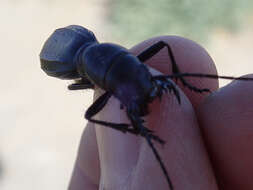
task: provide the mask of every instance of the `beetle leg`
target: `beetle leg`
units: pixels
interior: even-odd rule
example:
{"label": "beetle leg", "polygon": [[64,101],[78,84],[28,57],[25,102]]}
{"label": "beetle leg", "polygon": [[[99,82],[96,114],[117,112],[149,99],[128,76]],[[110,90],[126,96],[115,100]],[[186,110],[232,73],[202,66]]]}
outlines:
{"label": "beetle leg", "polygon": [[68,89],[71,90],[75,90],[90,89],[94,89],[94,85],[86,78],[82,78],[81,80],[77,81],[75,82],[77,83],[74,83],[68,86]]}
{"label": "beetle leg", "polygon": [[[96,115],[99,111],[101,111],[106,104],[110,97],[111,97],[111,93],[107,92],[106,92],[95,101],[88,109],[85,114],[85,118],[89,121],[98,124],[115,129],[125,133],[127,132],[135,135],[139,135],[144,136],[137,130],[132,128],[128,128],[130,127],[130,124],[120,123],[114,123],[103,121],[92,119],[91,118]],[[149,133],[151,138],[162,144],[166,143],[158,137],[150,133],[154,132],[153,131],[146,128],[144,129]],[[142,119],[141,121],[143,122]]]}
{"label": "beetle leg", "polygon": [[156,83],[154,84],[158,87],[156,88],[155,89],[156,92],[152,92],[151,96],[151,100],[152,99],[158,96],[161,100],[161,98],[163,92],[167,92],[168,89],[170,93],[172,91],[176,97],[179,104],[181,103],[180,95],[179,92],[174,83],[166,78],[166,76],[163,77],[161,74],[159,79],[158,80],[155,76],[151,78],[153,79],[152,80]]}
{"label": "beetle leg", "polygon": [[176,80],[179,79],[185,87],[189,88],[189,89],[199,93],[206,92],[210,92],[210,90],[208,89],[201,89],[194,86],[189,83],[185,80],[184,80],[183,76],[180,76],[180,71],[175,60],[175,58],[173,54],[172,49],[169,44],[163,41],[159,41],[157,42],[145,50],[137,56],[140,61],[143,62],[147,61],[149,59],[159,52],[162,48],[166,47],[168,51],[168,54],[170,58],[172,66],[172,73],[178,75],[178,77],[176,77]]}
{"label": "beetle leg", "polygon": [[96,100],[88,109],[85,114],[85,118],[89,121],[95,123],[105,126],[115,129],[119,130],[124,133],[129,131],[129,129],[128,129],[130,125],[129,124],[121,123],[111,123],[109,122],[92,119],[91,118],[96,115],[99,111],[101,111],[108,101],[112,94],[108,92],[106,92]]}
{"label": "beetle leg", "polygon": [[166,179],[171,190],[173,190],[173,186],[167,171],[165,166],[158,152],[154,146],[152,140],[151,142],[151,137],[149,133],[145,130],[145,128],[142,124],[141,118],[133,113],[132,114],[129,110],[128,112],[128,115],[131,121],[132,125],[139,129],[140,133],[143,137],[144,136],[148,144],[151,148],[155,156],[157,161],[158,161],[160,166],[162,170],[164,175],[165,175]]}
{"label": "beetle leg", "polygon": [[[111,96],[111,93],[107,92],[106,92],[95,101],[88,109],[85,114],[85,118],[89,121],[98,124],[115,129],[120,131],[124,133],[128,132],[133,134],[137,135],[140,133],[134,129],[129,128],[130,126],[130,124],[120,123],[114,123],[103,121],[92,119],[91,118],[101,111],[108,101]],[[149,130],[147,131],[150,133],[153,131]],[[154,139],[157,137],[153,135],[152,135]]]}

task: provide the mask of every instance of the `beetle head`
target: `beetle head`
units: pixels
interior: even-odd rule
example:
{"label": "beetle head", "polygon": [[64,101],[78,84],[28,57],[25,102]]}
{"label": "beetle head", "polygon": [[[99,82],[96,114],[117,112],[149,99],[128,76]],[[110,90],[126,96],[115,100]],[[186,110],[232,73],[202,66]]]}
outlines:
{"label": "beetle head", "polygon": [[63,79],[75,79],[80,77],[76,69],[76,64],[74,60],[75,55],[80,47],[84,45],[88,45],[92,43],[97,42],[96,38],[92,32],[80,26],[74,25],[70,25],[70,26],[62,28],[55,30],[53,34],[48,38],[43,47],[41,51],[40,56],[41,67],[47,75]]}

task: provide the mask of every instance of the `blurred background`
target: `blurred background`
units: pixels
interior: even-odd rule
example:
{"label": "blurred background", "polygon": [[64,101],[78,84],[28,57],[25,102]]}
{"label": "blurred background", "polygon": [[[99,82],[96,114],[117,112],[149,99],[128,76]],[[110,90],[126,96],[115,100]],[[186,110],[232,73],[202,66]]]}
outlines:
{"label": "blurred background", "polygon": [[69,82],[47,77],[41,70],[38,56],[44,42],[55,29],[72,24],[80,24],[95,32],[98,40],[119,43],[129,48],[148,38],[160,35],[177,35],[192,39],[205,47],[216,63],[219,74],[237,76],[253,72],[253,55],[251,51],[253,44],[253,0],[190,0],[156,0],[156,2],[149,0],[82,0],[74,0],[70,1],[64,0],[0,0],[1,39],[0,50],[2,67],[0,71],[1,91],[0,97],[1,105],[0,110],[1,114],[0,135],[0,190],[33,189],[39,190],[50,189],[61,190],[67,188],[75,158],[79,140],[86,123],[82,116],[92,101],[92,91],[69,92],[66,87]]}

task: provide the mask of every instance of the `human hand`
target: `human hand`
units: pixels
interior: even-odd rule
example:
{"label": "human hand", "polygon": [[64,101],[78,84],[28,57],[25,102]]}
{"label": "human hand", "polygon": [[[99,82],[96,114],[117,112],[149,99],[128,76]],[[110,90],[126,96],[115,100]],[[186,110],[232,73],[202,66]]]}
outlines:
{"label": "human hand", "polygon": [[[166,167],[175,189],[195,189],[217,189],[217,180],[220,189],[253,189],[251,178],[253,170],[251,162],[253,156],[250,150],[252,144],[251,139],[252,132],[251,127],[253,111],[250,101],[253,96],[253,87],[251,82],[236,81],[211,95],[207,93],[197,94],[180,85],[181,106],[173,94],[164,94],[161,103],[158,98],[150,105],[150,113],[145,119],[147,128],[155,130],[155,134],[166,141],[164,148],[160,144],[154,143]],[[143,137],[127,134],[123,134],[118,131],[89,123],[83,133],[75,166],[69,188],[71,190],[92,189],[133,190],[169,189],[167,182],[150,148]],[[178,65],[182,72],[216,74],[215,66],[205,50],[193,42],[182,38],[169,36],[171,37],[160,37],[148,40],[132,48],[131,51],[136,55],[156,41],[163,40],[171,45]],[[105,108],[95,117],[103,120],[118,123],[129,123],[124,110],[120,110],[120,103],[115,98],[111,98]],[[151,67],[164,74],[171,74],[171,65],[166,49],[162,51],[146,62]],[[218,90],[218,81],[213,79],[199,78],[185,78],[192,84],[200,88],[208,88],[212,91]],[[98,89],[95,93],[96,98],[102,94]],[[158,72],[151,70],[153,75]]]}

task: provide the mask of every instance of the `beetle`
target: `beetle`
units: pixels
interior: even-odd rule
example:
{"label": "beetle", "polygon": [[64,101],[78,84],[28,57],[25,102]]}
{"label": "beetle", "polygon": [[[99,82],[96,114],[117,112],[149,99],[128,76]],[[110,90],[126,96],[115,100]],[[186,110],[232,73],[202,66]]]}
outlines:
{"label": "beetle", "polygon": [[[199,93],[206,92],[210,92],[209,89],[200,89],[188,83],[183,77],[196,77],[219,78],[242,80],[253,80],[253,78],[239,77],[240,78],[197,73],[181,73],[177,65],[171,48],[169,44],[163,41],[158,41],[136,56],[131,53],[125,48],[119,45],[111,43],[99,43],[93,33],[84,27],[76,25],[72,25],[55,30],[53,34],[46,41],[41,51],[40,56],[41,68],[47,75],[61,79],[72,80],[76,80],[76,82],[68,86],[68,90],[73,90],[94,89],[95,85],[104,90],[106,92],[96,100],[88,109],[85,114],[85,118],[91,122],[118,130],[124,133],[129,133],[144,137],[151,148],[159,164],[171,190],[173,190],[173,185],[161,158],[152,141],[152,140],[162,144],[166,142],[157,136],[150,130],[143,125],[144,121],[141,117],[148,116],[148,105],[157,97],[161,98],[162,94],[168,91],[173,93],[180,105],[180,96],[175,84],[168,79],[174,78],[179,79],[185,87]],[[121,104],[121,109],[126,107],[126,112],[131,124],[121,123],[114,123],[92,119],[96,114],[102,110],[111,96],[117,97]],[[159,52],[163,48],[167,49],[169,58],[171,59],[172,71],[172,75],[164,75],[152,76],[148,69],[143,63]]]}

